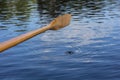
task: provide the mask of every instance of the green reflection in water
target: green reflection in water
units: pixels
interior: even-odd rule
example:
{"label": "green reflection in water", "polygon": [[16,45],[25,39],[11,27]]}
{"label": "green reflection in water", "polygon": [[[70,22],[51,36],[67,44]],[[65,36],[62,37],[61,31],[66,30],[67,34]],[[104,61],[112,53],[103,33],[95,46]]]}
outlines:
{"label": "green reflection in water", "polygon": [[0,20],[7,20],[11,18],[19,16],[19,20],[24,21],[28,19],[30,15],[31,8],[30,7],[30,3],[35,3],[35,0],[28,0],[30,1],[26,0],[1,0],[0,3]]}

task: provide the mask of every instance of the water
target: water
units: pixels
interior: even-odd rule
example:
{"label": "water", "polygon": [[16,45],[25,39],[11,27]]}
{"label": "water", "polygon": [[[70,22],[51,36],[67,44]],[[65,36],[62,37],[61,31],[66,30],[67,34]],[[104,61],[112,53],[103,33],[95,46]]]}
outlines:
{"label": "water", "polygon": [[35,37],[16,46],[0,54],[0,80],[68,80],[66,79],[73,80],[120,80],[120,62],[119,64],[120,58],[120,30],[120,0],[89,0],[91,1],[85,0],[62,0],[58,1],[54,0],[48,1],[37,0],[39,1],[33,0],[0,0],[0,42],[7,40],[11,38],[39,28],[44,26],[47,24],[57,16],[63,14],[68,13],[72,14],[72,19],[71,24],[63,29],[56,31],[48,31]]}

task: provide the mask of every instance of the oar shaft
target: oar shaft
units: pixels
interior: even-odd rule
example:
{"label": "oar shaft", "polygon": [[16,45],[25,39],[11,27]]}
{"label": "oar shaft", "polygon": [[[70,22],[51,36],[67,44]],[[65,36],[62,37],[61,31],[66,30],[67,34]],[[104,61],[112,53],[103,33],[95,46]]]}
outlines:
{"label": "oar shaft", "polygon": [[7,41],[0,43],[0,52],[2,52],[14,46],[27,40],[35,36],[48,30],[51,28],[51,25],[47,25],[49,26],[46,26],[42,28],[29,32],[25,34],[19,36],[11,39]]}

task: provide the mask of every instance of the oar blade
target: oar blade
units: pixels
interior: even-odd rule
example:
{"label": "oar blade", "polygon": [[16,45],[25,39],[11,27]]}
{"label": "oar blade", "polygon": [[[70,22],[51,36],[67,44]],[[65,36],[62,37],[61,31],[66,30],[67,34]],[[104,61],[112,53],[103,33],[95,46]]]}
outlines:
{"label": "oar blade", "polygon": [[70,14],[64,14],[66,15],[59,16],[56,18],[51,22],[52,24],[53,25],[51,29],[53,30],[57,30],[66,26],[70,24],[71,16]]}

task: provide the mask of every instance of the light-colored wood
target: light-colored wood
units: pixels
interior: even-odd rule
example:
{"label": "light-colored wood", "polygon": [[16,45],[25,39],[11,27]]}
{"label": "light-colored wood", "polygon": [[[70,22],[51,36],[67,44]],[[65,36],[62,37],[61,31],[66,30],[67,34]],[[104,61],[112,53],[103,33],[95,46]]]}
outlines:
{"label": "light-colored wood", "polygon": [[35,36],[48,30],[57,30],[66,26],[69,25],[71,19],[71,15],[69,14],[64,14],[66,15],[59,16],[52,21],[51,22],[50,24],[46,26],[41,28],[27,33],[19,36],[11,39],[7,41],[0,43],[0,52],[2,52],[12,47],[17,45],[18,44],[23,42]]}

